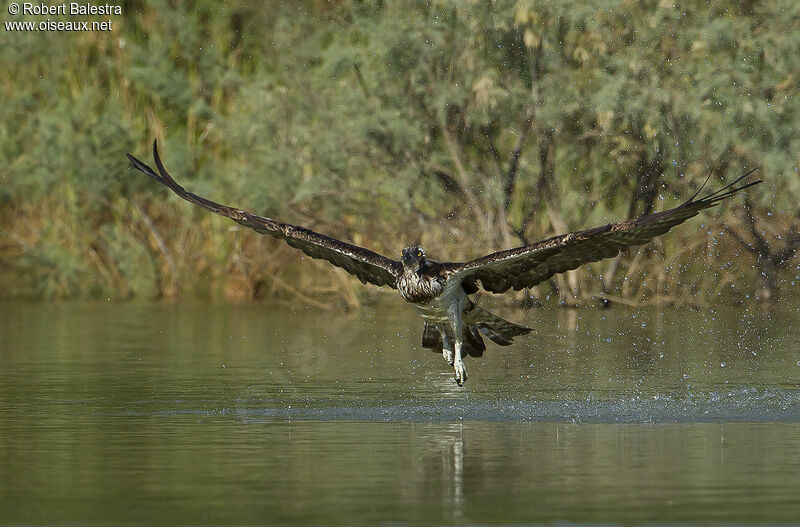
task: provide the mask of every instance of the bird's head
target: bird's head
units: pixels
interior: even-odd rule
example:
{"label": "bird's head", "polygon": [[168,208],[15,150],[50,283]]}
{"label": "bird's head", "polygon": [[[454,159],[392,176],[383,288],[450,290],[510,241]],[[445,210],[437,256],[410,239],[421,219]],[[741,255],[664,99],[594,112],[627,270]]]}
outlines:
{"label": "bird's head", "polygon": [[418,246],[411,246],[403,249],[401,253],[401,260],[404,267],[417,272],[422,266],[425,261],[425,254],[423,249]]}

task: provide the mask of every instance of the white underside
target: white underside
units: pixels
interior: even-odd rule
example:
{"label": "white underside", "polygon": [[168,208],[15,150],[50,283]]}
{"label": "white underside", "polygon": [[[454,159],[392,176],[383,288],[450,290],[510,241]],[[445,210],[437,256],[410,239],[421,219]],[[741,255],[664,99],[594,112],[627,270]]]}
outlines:
{"label": "white underside", "polygon": [[[442,356],[454,369],[456,380],[460,386],[466,381],[467,377],[466,369],[463,362],[461,353],[463,324],[462,315],[470,301],[459,282],[458,287],[446,287],[442,294],[425,304],[413,304],[415,310],[425,321],[433,325],[441,334],[443,345]],[[455,336],[455,342],[448,338],[447,333]]]}
{"label": "white underside", "polygon": [[451,322],[449,318],[448,311],[458,313],[459,320],[469,302],[467,296],[462,287],[456,288],[445,288],[442,294],[425,304],[413,303],[414,308],[421,317],[428,322],[438,326],[442,324],[450,324]]}

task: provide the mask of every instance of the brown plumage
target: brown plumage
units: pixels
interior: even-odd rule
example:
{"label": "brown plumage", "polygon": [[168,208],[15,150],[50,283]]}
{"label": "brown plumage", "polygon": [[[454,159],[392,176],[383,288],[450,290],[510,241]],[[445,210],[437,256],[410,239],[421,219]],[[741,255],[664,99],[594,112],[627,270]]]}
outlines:
{"label": "brown plumage", "polygon": [[479,280],[482,288],[493,293],[502,293],[511,288],[518,290],[532,287],[548,279],[555,274],[575,269],[585,264],[615,256],[624,248],[641,245],[666,232],[696,215],[701,211],[712,206],[744,189],[762,182],[758,180],[734,189],[735,185],[752,174],[754,169],[721,189],[698,200],[694,199],[700,191],[678,207],[634,219],[556,236],[530,245],[493,253],[465,263],[444,263],[444,274],[450,279],[456,278],[466,281]]}
{"label": "brown plumage", "polygon": [[129,159],[135,168],[167,187],[184,199],[214,213],[230,218],[237,222],[258,232],[285,240],[289,245],[302,251],[310,257],[324,259],[354,275],[363,283],[394,287],[397,276],[402,268],[400,263],[364,248],[343,242],[300,226],[285,223],[213,202],[187,191],[173,180],[162,164],[155,141],[153,147],[153,154],[158,173],[132,155],[128,154]]}
{"label": "brown plumage", "polygon": [[411,303],[425,321],[422,346],[441,353],[454,369],[459,386],[468,378],[462,360],[465,355],[481,356],[486,347],[482,335],[502,346],[510,345],[514,337],[528,333],[531,329],[505,320],[478,307],[468,296],[481,288],[494,293],[533,287],[555,274],[574,269],[584,264],[615,256],[624,248],[644,244],[717,203],[761,181],[756,181],[735,186],[753,172],[746,174],[732,183],[700,199],[695,199],[700,191],[678,207],[630,220],[557,236],[529,245],[493,253],[465,263],[436,262],[426,258],[423,250],[417,246],[405,247],[401,253],[401,261],[396,261],[364,248],[344,242],[299,226],[285,223],[217,203],[191,193],[175,182],[164,168],[154,142],[153,155],[158,173],[128,153],[132,166],[169,188],[182,198],[207,210],[227,217],[258,232],[281,239],[313,258],[324,259],[354,275],[364,283],[396,288],[407,302]]}

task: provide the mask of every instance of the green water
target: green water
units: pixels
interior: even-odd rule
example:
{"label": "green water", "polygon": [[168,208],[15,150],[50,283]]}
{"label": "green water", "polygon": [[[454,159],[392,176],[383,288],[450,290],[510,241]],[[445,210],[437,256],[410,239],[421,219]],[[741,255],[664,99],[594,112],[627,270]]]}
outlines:
{"label": "green water", "polygon": [[540,310],[505,314],[538,330],[509,349],[490,346],[483,358],[466,360],[470,378],[464,388],[458,388],[441,357],[418,347],[422,324],[400,301],[346,315],[262,305],[0,304],[0,525],[253,525],[272,524],[341,525],[589,523],[784,523],[800,521],[800,339],[792,327],[799,311],[788,307],[768,312],[731,310]]}

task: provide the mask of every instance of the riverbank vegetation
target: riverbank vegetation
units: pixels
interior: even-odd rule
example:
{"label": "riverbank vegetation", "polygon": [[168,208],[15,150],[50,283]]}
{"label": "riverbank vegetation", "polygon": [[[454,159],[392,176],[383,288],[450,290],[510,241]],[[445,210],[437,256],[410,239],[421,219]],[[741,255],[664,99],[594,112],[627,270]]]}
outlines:
{"label": "riverbank vegetation", "polygon": [[111,33],[2,33],[0,104],[0,297],[285,298],[328,309],[338,302],[353,307],[380,294],[323,262],[310,262],[290,248],[187,205],[127,167],[126,151],[149,161],[151,140],[158,139],[166,166],[179,182],[200,195],[337,236],[397,258],[401,247],[419,241],[434,259],[456,260],[678,205],[710,175],[709,189],[757,167],[765,183],[686,224],[643,249],[560,276],[515,300],[531,304],[550,297],[568,305],[598,302],[708,304],[722,301],[770,300],[792,292],[800,274],[795,254],[800,242],[800,99],[800,4],[718,1],[684,10],[666,1],[604,2],[591,6],[565,2],[276,2],[250,5],[199,0],[191,2],[127,2]]}

